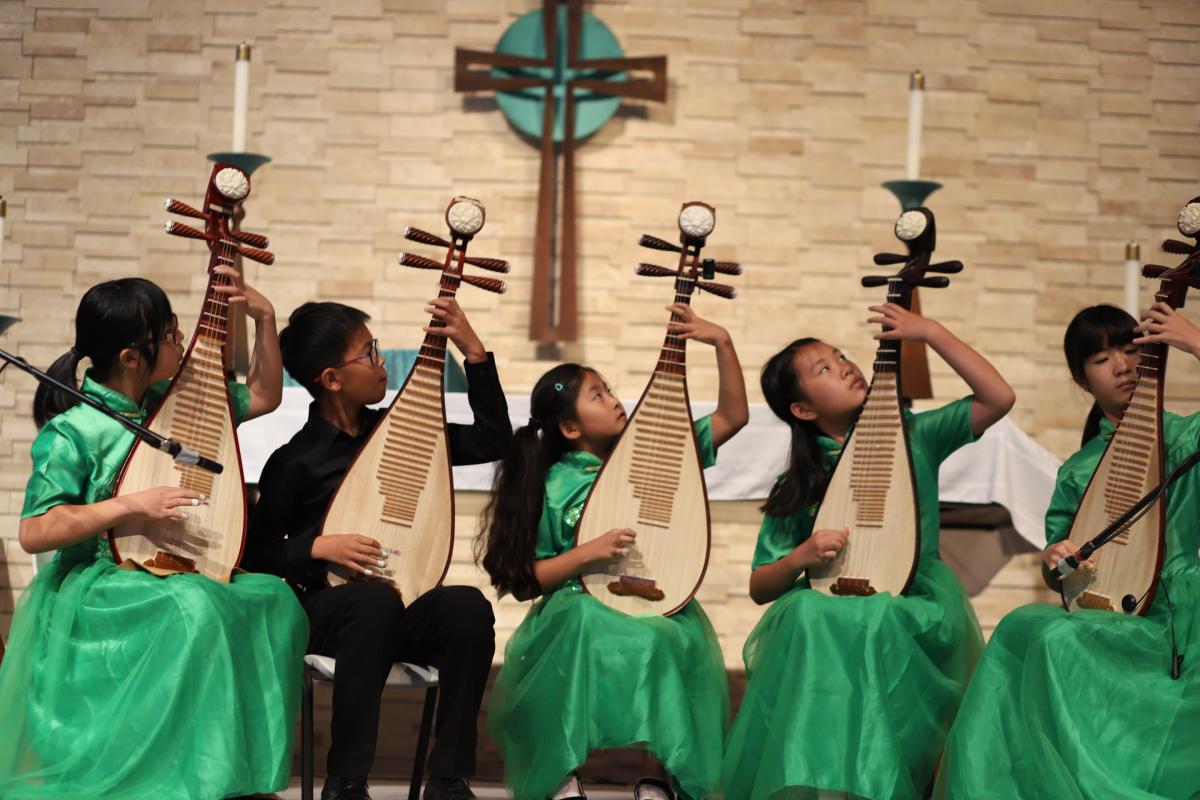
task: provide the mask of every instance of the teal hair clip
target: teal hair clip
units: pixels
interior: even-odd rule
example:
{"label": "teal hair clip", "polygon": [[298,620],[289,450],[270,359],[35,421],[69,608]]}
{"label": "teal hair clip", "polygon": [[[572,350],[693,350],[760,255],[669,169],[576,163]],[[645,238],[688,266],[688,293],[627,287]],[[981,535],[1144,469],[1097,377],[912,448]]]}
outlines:
{"label": "teal hair clip", "polygon": [[563,384],[559,383],[554,384],[556,391],[562,391],[564,387],[563,388]]}

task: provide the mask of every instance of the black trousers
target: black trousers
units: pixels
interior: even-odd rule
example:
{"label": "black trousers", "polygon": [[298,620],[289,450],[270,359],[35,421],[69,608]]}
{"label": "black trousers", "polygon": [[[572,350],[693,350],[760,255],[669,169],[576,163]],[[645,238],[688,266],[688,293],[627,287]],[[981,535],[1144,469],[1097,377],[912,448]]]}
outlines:
{"label": "black trousers", "polygon": [[435,727],[436,739],[428,760],[429,773],[443,777],[470,777],[475,771],[476,721],[494,653],[494,617],[490,603],[477,588],[462,586],[444,586],[427,592],[407,607],[395,590],[382,583],[350,583],[318,591],[302,601],[310,621],[309,652],[334,657],[338,663],[333,684],[331,748],[327,760],[328,774],[344,779],[366,780],[374,761],[380,711],[380,696],[391,667],[399,660],[433,665],[439,669],[439,697]]}

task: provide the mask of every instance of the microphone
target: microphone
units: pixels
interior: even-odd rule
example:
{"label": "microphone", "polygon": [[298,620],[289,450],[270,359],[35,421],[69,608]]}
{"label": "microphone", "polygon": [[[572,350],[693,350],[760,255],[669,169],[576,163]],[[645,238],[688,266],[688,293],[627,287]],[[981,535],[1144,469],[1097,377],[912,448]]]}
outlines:
{"label": "microphone", "polygon": [[1081,563],[1087,560],[1096,549],[1091,542],[1087,542],[1077,550],[1075,554],[1066,556],[1058,561],[1054,568],[1054,573],[1060,577],[1064,577],[1079,569]]}
{"label": "microphone", "polygon": [[1080,561],[1074,555],[1070,555],[1063,558],[1058,561],[1054,568],[1054,573],[1060,577],[1064,577],[1072,573],[1078,569]]}
{"label": "microphone", "polygon": [[197,466],[215,474],[223,473],[223,465],[201,455],[198,451],[185,447],[180,443],[171,439],[164,439],[158,447],[172,456],[176,462],[181,464]]}

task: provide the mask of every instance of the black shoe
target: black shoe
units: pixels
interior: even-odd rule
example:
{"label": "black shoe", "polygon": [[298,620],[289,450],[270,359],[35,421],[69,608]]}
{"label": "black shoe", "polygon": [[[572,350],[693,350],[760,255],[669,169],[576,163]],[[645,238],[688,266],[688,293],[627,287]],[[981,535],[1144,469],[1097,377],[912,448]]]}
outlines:
{"label": "black shoe", "polygon": [[431,775],[424,787],[424,800],[475,800],[475,795],[464,778],[447,778]]}
{"label": "black shoe", "polygon": [[371,800],[366,780],[344,780],[334,776],[328,776],[325,781],[320,800]]}

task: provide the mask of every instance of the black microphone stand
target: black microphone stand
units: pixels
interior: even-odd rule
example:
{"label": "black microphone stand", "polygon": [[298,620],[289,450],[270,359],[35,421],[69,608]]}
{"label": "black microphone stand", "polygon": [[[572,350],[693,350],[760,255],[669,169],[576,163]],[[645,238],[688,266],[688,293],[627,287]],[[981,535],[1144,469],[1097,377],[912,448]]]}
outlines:
{"label": "black microphone stand", "polygon": [[1075,554],[1062,559],[1055,565],[1055,572],[1060,576],[1066,576],[1073,572],[1097,550],[1118,536],[1148,509],[1162,494],[1165,490],[1200,462],[1200,449],[1181,461],[1167,478],[1144,495],[1120,516],[1098,534],[1081,546]]}

